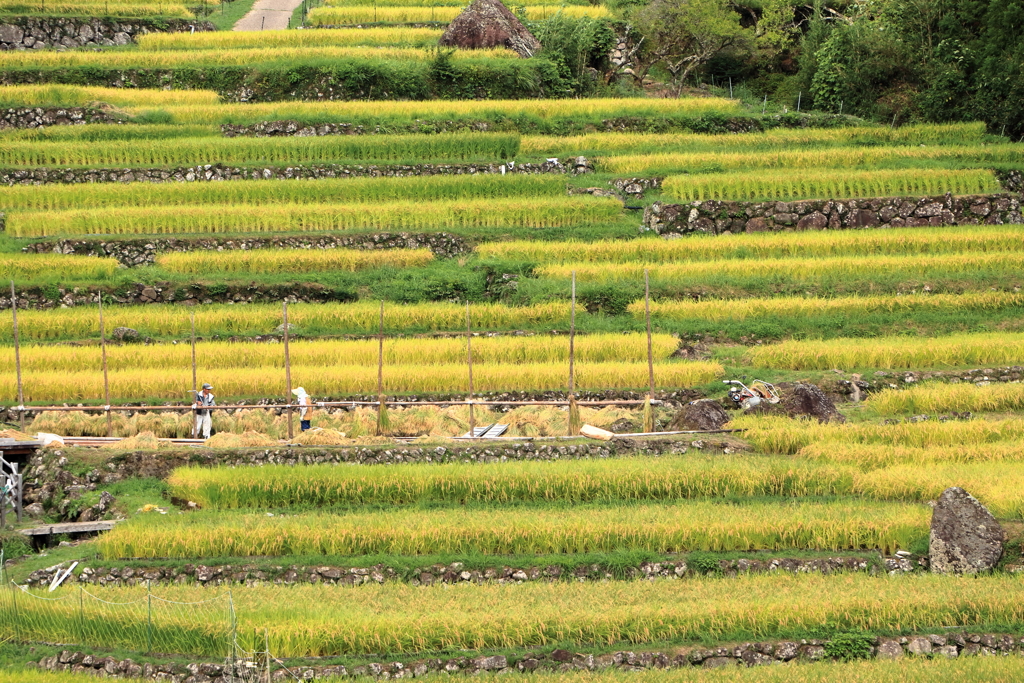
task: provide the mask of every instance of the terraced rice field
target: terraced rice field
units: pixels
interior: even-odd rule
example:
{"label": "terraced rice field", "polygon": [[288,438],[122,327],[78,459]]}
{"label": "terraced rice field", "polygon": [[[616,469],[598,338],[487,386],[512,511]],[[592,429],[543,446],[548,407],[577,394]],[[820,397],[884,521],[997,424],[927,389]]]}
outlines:
{"label": "terraced rice field", "polygon": [[[311,656],[347,666],[503,656],[509,675],[538,683],[618,682],[625,673],[557,671],[554,658],[662,650],[680,655],[737,642],[814,641],[829,662],[716,673],[690,668],[630,674],[643,680],[1017,680],[1019,656],[862,662],[884,638],[940,633],[943,643],[984,631],[1019,638],[1024,459],[1024,292],[1019,174],[1024,146],[976,123],[874,125],[846,116],[762,111],[713,86],[709,97],[554,97],[545,54],[522,60],[506,49],[441,53],[434,48],[462,2],[331,0],[297,19],[315,27],[299,31],[148,33],[123,49],[2,51],[0,69],[22,85],[0,86],[3,107],[85,108],[103,122],[0,130],[1,278],[13,281],[18,304],[18,356],[13,325],[0,326],[0,400],[5,406],[87,404],[91,412],[51,411],[29,417],[25,431],[126,439],[100,450],[65,448],[25,467],[30,487],[51,521],[82,518],[108,490],[116,501],[97,515],[129,518],[96,539],[8,565],[0,594],[0,661],[39,660],[55,642],[95,654],[218,662],[262,648],[290,667]],[[931,505],[950,485],[965,487],[1000,520],[1009,540],[1001,565],[972,579],[927,574]],[[817,384],[836,402],[845,422],[727,411],[726,434],[671,420],[689,401],[706,396],[731,408],[722,379],[773,381],[787,400],[800,382]],[[150,568],[225,567],[217,581],[91,582],[86,572],[129,564],[143,578]],[[213,438],[185,446],[165,440],[194,436],[187,391],[209,381],[221,406],[244,400],[245,408],[213,412]],[[651,230],[652,203],[715,202],[716,225]],[[527,20],[609,17],[604,4],[521,2]],[[745,222],[766,206],[783,215],[835,214],[831,229],[797,229],[797,218],[758,233]],[[887,197],[905,227],[855,229],[847,215]],[[81,562],[62,588],[17,590],[36,568]],[[277,408],[300,385],[312,395],[311,431],[299,432],[296,411]],[[118,16],[191,17],[187,7],[124,2]],[[603,441],[577,439],[580,422],[627,435],[654,429],[671,434]],[[471,428],[507,423],[512,441],[460,441]],[[319,572],[316,586],[299,567],[359,568],[358,581]],[[852,557],[853,571],[828,574],[812,563]],[[953,197],[974,196],[955,226],[948,223]],[[96,2],[52,5],[54,15],[96,10]],[[129,71],[142,87],[106,87]],[[139,402],[184,410],[137,411]]]}

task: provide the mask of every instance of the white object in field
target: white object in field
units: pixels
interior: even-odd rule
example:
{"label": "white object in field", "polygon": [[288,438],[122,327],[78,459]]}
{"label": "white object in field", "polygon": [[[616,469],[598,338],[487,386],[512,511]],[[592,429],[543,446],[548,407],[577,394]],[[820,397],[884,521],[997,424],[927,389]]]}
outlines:
{"label": "white object in field", "polygon": [[781,399],[774,385],[760,380],[754,380],[749,387],[738,380],[726,380],[722,382],[731,386],[729,390],[729,398],[741,408],[748,409],[766,402],[770,404],[778,404]]}
{"label": "white object in field", "polygon": [[585,424],[580,428],[580,434],[589,438],[606,441],[611,440],[615,435],[614,433],[597,427]]}
{"label": "white object in field", "polygon": [[36,434],[36,439],[42,441],[44,448],[54,443],[55,443],[61,446],[65,445],[63,437],[53,434],[40,432]]}
{"label": "white object in field", "polygon": [[68,577],[79,562],[75,561],[64,571],[56,574],[49,588],[49,592],[53,592]]}

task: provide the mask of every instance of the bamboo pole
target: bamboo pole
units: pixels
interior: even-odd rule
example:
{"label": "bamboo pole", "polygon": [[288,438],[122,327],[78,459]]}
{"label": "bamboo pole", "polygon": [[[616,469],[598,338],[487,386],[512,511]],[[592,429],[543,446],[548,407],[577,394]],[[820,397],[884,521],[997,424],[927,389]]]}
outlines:
{"label": "bamboo pole", "polygon": [[467,344],[468,379],[469,423],[469,435],[475,438],[475,413],[473,403],[473,395],[474,391],[471,340],[472,338],[470,308],[470,304],[467,299],[466,306]]}
{"label": "bamboo pole", "polygon": [[574,436],[578,434],[582,424],[577,403],[575,397],[575,353],[574,349],[575,333],[576,287],[576,271],[573,269],[571,285],[571,308],[569,354],[568,412],[567,431],[567,436]]}
{"label": "bamboo pole", "polygon": [[652,341],[652,333],[650,307],[650,298],[649,269],[645,267],[645,312],[647,343],[647,353],[649,377],[649,385],[648,398],[645,403],[643,416],[644,422],[644,432],[654,432],[654,420],[653,409],[651,405],[654,395],[654,371]]}
{"label": "bamboo pole", "polygon": [[113,432],[112,423],[112,417],[110,409],[110,396],[105,334],[105,328],[102,305],[102,292],[99,292],[98,299],[99,321],[101,341],[101,350],[102,366],[104,382],[104,392],[105,410],[107,426],[107,436],[111,437]]}
{"label": "bamboo pole", "polygon": [[290,367],[289,328],[287,306],[287,301],[283,301],[284,354],[286,378],[287,421],[287,434],[290,441],[293,437],[293,419],[292,396],[292,387]]}
{"label": "bamboo pole", "polygon": [[[193,392],[193,398],[198,396],[197,373],[196,347],[195,334],[195,316],[194,310],[190,312],[191,320],[191,345]],[[192,434],[193,438],[198,438],[198,427],[194,413],[192,423]]]}
{"label": "bamboo pole", "polygon": [[386,436],[390,431],[390,420],[387,411],[387,404],[383,389],[384,337],[384,301],[380,300],[380,307],[378,337],[378,393],[376,434],[379,436]]}
{"label": "bamboo pole", "polygon": [[11,279],[11,294],[13,333],[17,383],[18,401],[19,407],[23,409],[19,413],[19,421],[20,429],[23,433],[25,429],[25,420],[23,386],[20,359],[20,353],[19,336],[16,307],[16,295],[14,281]]}

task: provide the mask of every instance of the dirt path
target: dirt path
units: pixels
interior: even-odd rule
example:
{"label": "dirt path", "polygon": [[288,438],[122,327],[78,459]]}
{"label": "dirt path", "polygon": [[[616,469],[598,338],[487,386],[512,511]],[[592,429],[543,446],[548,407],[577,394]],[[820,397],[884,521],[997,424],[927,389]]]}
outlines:
{"label": "dirt path", "polygon": [[233,26],[232,31],[251,31],[287,29],[289,20],[295,8],[301,4],[302,0],[257,0],[252,9]]}

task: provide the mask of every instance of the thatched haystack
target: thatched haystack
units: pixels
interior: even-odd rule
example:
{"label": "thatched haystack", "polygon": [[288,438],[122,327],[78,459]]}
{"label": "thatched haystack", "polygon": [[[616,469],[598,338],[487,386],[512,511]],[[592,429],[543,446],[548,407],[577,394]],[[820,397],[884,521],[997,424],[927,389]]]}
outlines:
{"label": "thatched haystack", "polygon": [[476,0],[451,22],[438,42],[440,46],[474,49],[504,47],[514,51],[523,57],[531,57],[541,49],[541,44],[512,12],[499,0]]}

